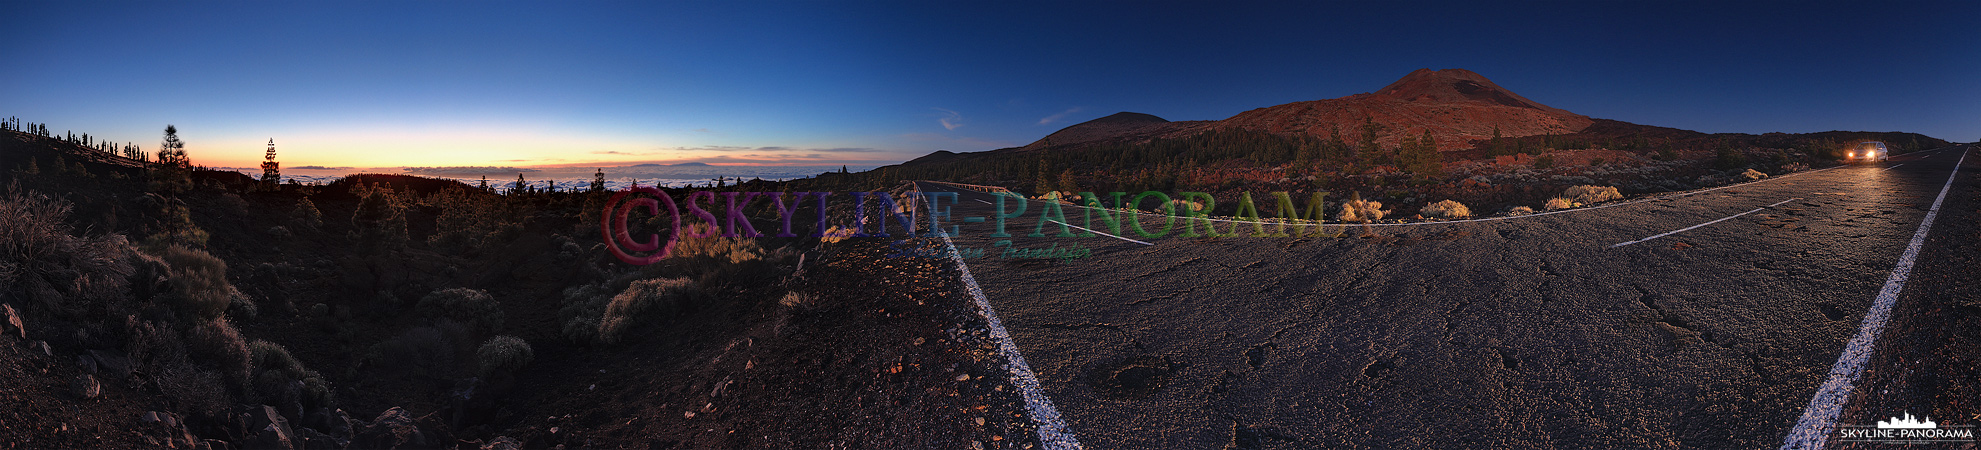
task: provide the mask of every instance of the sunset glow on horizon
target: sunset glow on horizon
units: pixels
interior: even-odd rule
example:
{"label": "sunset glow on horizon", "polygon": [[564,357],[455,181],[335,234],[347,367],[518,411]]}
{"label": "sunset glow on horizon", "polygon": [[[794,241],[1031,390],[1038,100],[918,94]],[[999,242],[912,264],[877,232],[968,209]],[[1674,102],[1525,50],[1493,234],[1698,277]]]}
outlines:
{"label": "sunset glow on horizon", "polygon": [[[178,125],[194,163],[218,167],[255,167],[271,137],[285,166],[343,167],[601,165],[698,162],[720,165],[886,165],[940,151],[971,152],[1025,145],[1066,126],[1127,110],[1175,120],[1220,120],[1254,108],[1368,92],[1418,68],[1465,68],[1543,104],[1594,117],[1709,132],[1911,131],[1962,142],[1981,138],[1981,90],[1965,75],[1981,68],[1971,35],[1954,18],[1977,12],[1974,4],[1829,5],[1514,4],[1505,6],[1344,3],[1226,8],[1204,3],[1159,3],[1132,9],[1105,2],[1040,7],[994,3],[457,3],[272,3],[31,2],[14,5],[0,24],[0,55],[21,63],[0,70],[0,114],[153,151],[166,124]],[[1838,70],[1836,61],[1880,60],[1881,70]],[[1408,30],[1366,19],[1415,16]]]}

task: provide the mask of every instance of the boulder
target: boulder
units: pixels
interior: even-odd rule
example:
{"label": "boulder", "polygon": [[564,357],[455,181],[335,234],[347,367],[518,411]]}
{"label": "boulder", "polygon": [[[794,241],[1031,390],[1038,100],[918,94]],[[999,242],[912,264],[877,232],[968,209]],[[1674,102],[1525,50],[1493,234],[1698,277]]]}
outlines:
{"label": "boulder", "polygon": [[[250,434],[246,448],[279,448],[292,449],[297,448],[299,443],[295,430],[287,419],[272,406],[262,405],[249,408],[243,415],[242,422]],[[281,445],[286,441],[286,447],[258,447],[256,443],[264,443],[270,445]],[[274,428],[276,432],[270,433],[269,428]]]}
{"label": "boulder", "polygon": [[483,450],[522,450],[522,445],[518,440],[505,436],[499,436],[486,443],[480,448]]}
{"label": "boulder", "polygon": [[144,424],[169,429],[173,429],[178,427],[178,421],[174,416],[168,413],[153,411],[148,411],[141,416],[140,421]]}
{"label": "boulder", "polygon": [[130,360],[122,352],[111,350],[89,350],[89,354],[100,372],[109,377],[121,378],[129,376],[131,372]]}
{"label": "boulder", "polygon": [[373,421],[358,431],[352,443],[356,448],[393,449],[424,448],[429,446],[428,439],[420,429],[415,418],[402,408],[394,407],[382,413]]}
{"label": "boulder", "polygon": [[262,429],[250,440],[243,447],[248,450],[298,450],[297,440],[290,430],[278,424],[272,423]]}
{"label": "boulder", "polygon": [[301,448],[305,450],[341,450],[345,448],[349,445],[348,441],[330,436],[310,428],[299,428],[297,430],[302,442]]}
{"label": "boulder", "polygon": [[87,374],[81,374],[76,378],[72,384],[72,392],[84,399],[95,399],[101,395],[101,386],[94,376]]}

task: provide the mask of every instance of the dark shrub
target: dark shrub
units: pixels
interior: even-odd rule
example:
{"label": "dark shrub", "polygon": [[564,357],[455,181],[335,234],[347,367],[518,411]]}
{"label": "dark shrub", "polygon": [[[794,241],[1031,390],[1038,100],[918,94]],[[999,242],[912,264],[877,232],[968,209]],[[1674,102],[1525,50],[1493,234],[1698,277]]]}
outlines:
{"label": "dark shrub", "polygon": [[174,244],[165,247],[158,252],[157,256],[170,267],[168,282],[175,305],[183,312],[201,319],[212,319],[224,313],[232,302],[233,289],[226,279],[226,263],[204,251]]}
{"label": "dark shrub", "polygon": [[453,288],[434,291],[421,299],[415,308],[420,315],[432,319],[450,319],[465,325],[478,332],[493,332],[501,327],[504,321],[504,315],[499,304],[486,291],[464,288]]}
{"label": "dark shrub", "polygon": [[483,343],[477,352],[477,356],[481,376],[488,376],[500,372],[513,372],[530,363],[534,357],[533,349],[525,340],[511,336],[496,336]]}

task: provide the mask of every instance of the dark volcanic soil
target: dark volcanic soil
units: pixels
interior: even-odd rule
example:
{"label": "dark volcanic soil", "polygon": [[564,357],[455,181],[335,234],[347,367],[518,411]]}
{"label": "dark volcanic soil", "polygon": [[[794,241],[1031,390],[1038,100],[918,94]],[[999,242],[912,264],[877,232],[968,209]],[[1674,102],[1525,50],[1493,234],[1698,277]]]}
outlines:
{"label": "dark volcanic soil", "polygon": [[874,238],[842,241],[826,261],[789,282],[792,289],[814,297],[798,306],[718,307],[665,324],[616,350],[546,355],[518,383],[522,387],[504,407],[516,419],[493,427],[531,447],[561,444],[602,448],[972,448],[972,440],[986,448],[1025,448],[1036,444],[1031,425],[973,306],[958,290],[954,270],[928,258],[886,258],[887,244]]}

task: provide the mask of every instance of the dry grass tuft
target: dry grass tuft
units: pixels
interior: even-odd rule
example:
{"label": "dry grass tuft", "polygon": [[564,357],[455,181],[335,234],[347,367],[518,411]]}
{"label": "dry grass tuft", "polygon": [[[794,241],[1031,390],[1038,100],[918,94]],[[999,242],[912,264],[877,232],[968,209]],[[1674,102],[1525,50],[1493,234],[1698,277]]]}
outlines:
{"label": "dry grass tuft", "polygon": [[1472,214],[1466,206],[1459,202],[1452,200],[1445,200],[1425,206],[1420,212],[1426,217],[1452,219],[1470,217]]}
{"label": "dry grass tuft", "polygon": [[1609,186],[1581,185],[1570,187],[1560,196],[1581,205],[1591,205],[1606,201],[1619,199],[1623,197],[1617,188]]}
{"label": "dry grass tuft", "polygon": [[1566,198],[1557,197],[1548,200],[1544,206],[1544,210],[1551,211],[1572,208],[1578,206],[1574,201]]}

